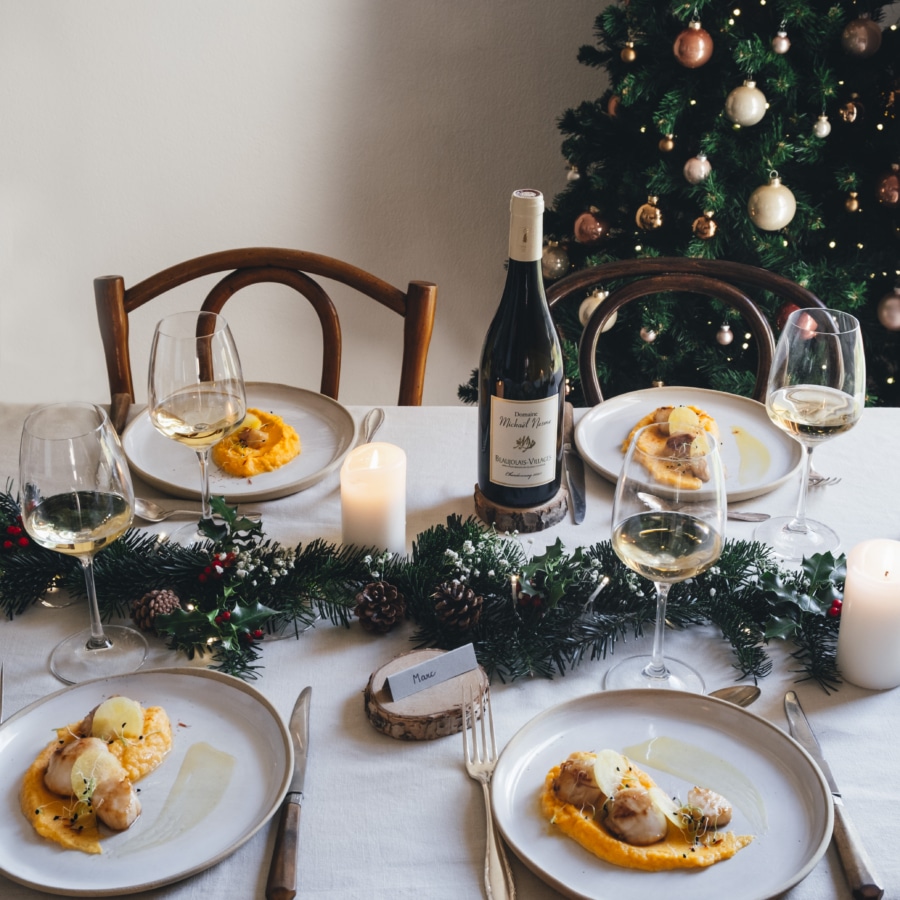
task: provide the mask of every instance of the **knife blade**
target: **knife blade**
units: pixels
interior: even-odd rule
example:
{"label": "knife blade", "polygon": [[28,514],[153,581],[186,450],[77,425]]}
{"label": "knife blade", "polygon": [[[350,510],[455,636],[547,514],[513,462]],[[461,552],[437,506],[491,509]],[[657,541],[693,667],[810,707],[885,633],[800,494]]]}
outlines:
{"label": "knife blade", "polygon": [[267,881],[265,895],[268,900],[291,900],[296,894],[297,853],[299,840],[299,826],[302,796],[308,758],[311,687],[307,686],[300,693],[290,718],[289,727],[294,750],[294,768],[288,790],[281,807],[279,824]]}
{"label": "knife blade", "polygon": [[879,884],[869,857],[862,844],[861,839],[845,809],[840,791],[815,735],[794,691],[789,691],[785,694],[784,705],[792,737],[806,750],[822,771],[833,797],[834,813],[833,839],[844,869],[853,897],[859,900],[876,900],[883,896],[884,888]]}
{"label": "knife blade", "polygon": [[570,496],[573,520],[575,524],[582,524],[586,511],[586,504],[584,462],[573,445],[574,431],[574,412],[571,403],[566,401],[564,411],[564,441],[563,448],[566,472],[566,478]]}

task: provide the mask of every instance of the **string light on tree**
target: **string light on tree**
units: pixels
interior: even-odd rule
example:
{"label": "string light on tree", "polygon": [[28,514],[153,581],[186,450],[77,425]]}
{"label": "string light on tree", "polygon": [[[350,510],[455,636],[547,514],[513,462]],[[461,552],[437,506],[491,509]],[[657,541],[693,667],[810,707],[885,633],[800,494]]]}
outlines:
{"label": "string light on tree", "polygon": [[701,25],[699,21],[695,19],[677,36],[673,45],[673,52],[676,59],[681,65],[687,68],[697,68],[708,62],[712,55],[714,47],[712,37]]}
{"label": "string light on tree", "polygon": [[791,222],[796,212],[796,200],[789,188],[782,184],[777,172],[771,171],[768,184],[760,186],[752,192],[748,201],[748,215],[755,226],[766,231],[777,231],[786,226]]}
{"label": "string light on tree", "polygon": [[748,79],[740,86],[731,91],[725,100],[725,112],[730,121],[742,127],[748,127],[756,124],[762,120],[765,115],[767,107],[767,101],[765,96],[752,79]]}

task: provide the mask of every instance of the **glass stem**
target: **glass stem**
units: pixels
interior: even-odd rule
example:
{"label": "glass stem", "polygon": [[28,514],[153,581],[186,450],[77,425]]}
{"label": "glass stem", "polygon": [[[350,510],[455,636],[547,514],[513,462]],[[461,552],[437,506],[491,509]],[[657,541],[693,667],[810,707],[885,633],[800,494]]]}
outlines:
{"label": "glass stem", "polygon": [[86,645],[89,650],[109,649],[112,645],[112,641],[108,638],[104,631],[100,614],[94,579],[93,558],[89,556],[80,560],[83,568],[89,608],[91,635]]}
{"label": "glass stem", "polygon": [[802,477],[796,512],[793,519],[787,526],[787,530],[798,533],[807,533],[809,530],[806,519],[806,512],[808,488],[811,465],[812,448],[802,443],[803,452],[802,459]]}
{"label": "glass stem", "polygon": [[210,448],[203,450],[198,450],[197,454],[200,466],[201,474],[201,518],[208,519],[212,517],[212,512],[210,502],[209,463]]}
{"label": "glass stem", "polygon": [[663,652],[667,599],[671,584],[667,583],[654,582],[657,594],[657,605],[652,650],[650,662],[643,669],[644,674],[652,678],[668,678],[668,671],[666,667]]}

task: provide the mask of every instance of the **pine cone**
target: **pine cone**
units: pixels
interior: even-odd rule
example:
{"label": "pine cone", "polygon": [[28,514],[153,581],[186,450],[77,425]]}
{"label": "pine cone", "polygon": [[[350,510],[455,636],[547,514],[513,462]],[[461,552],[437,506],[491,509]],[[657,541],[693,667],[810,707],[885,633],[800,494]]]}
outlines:
{"label": "pine cone", "polygon": [[436,602],[435,611],[439,620],[443,625],[462,631],[468,631],[477,625],[481,617],[483,602],[483,598],[466,585],[455,578],[452,582],[444,582],[432,596]]}
{"label": "pine cone", "polygon": [[132,618],[140,630],[150,632],[155,632],[153,621],[157,615],[168,614],[181,607],[180,600],[174,592],[168,589],[152,590],[139,599],[135,600],[132,605]]}
{"label": "pine cone", "polygon": [[374,633],[386,633],[406,616],[406,600],[393,585],[382,581],[368,583],[356,596],[356,614],[363,628]]}

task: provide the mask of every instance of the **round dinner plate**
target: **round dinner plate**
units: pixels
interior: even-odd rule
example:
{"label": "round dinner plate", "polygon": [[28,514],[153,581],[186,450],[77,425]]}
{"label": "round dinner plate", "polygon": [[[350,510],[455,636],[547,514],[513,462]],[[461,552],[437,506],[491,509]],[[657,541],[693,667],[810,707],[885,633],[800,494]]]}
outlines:
{"label": "round dinner plate", "polygon": [[[491,796],[496,821],[510,847],[536,874],[567,897],[588,900],[644,900],[649,897],[687,897],[694,900],[761,900],[779,895],[807,876],[829,846],[833,823],[833,802],[823,775],[807,752],[773,724],[725,701],[690,693],[640,689],[592,694],[555,706],[531,720],[510,741],[501,754],[492,779]],[[735,811],[730,831],[754,835],[754,840],[732,858],[704,869],[645,872],[618,867],[602,861],[543,820],[538,800],[548,771],[575,751],[597,751],[608,748],[622,752],[652,740],[677,742],[696,767],[715,759],[687,780],[642,762],[637,763],[671,796],[684,797],[693,783],[718,791],[731,800]]]}
{"label": "round dinner plate", "polygon": [[[278,414],[299,433],[302,449],[300,455],[278,469],[249,478],[237,478],[222,472],[212,461],[209,466],[211,495],[222,495],[228,503],[270,500],[296,493],[317,483],[339,467],[356,440],[356,424],[350,412],[336,401],[321,394],[294,387],[271,383],[247,382],[247,406]],[[157,432],[145,408],[129,423],[122,436],[123,446],[132,469],[150,484],[169,494],[184,498],[199,499],[200,471],[195,451]]]}
{"label": "round dinner plate", "polygon": [[[94,897],[141,892],[177,881],[222,861],[250,838],[276,813],[287,791],[293,767],[291,738],[276,710],[260,693],[238,679],[207,669],[170,668],[100,679],[69,687],[33,703],[0,725],[0,765],[5,776],[0,794],[0,872],[16,882],[55,894]],[[103,853],[97,856],[63,848],[37,835],[19,808],[21,777],[53,736],[53,728],[78,720],[112,694],[127,696],[147,706],[163,706],[171,720],[174,746],[162,765],[139,783],[142,813],[129,830],[102,838]],[[192,781],[184,789],[172,790],[190,747],[204,743],[234,759],[231,775],[215,806],[186,830],[166,820],[165,812],[172,809],[171,794],[190,809]]]}
{"label": "round dinner plate", "polygon": [[[620,473],[624,457],[621,445],[638,421],[661,406],[692,405],[705,411],[717,421],[720,434],[720,451],[726,471],[726,493],[729,501],[745,500],[770,492],[794,477],[802,463],[802,447],[771,422],[764,406],[753,399],[706,389],[683,387],[659,387],[619,395],[599,404],[586,413],[576,426],[575,441],[580,454],[598,473],[615,483]],[[665,493],[665,489],[653,486],[654,493]]]}

